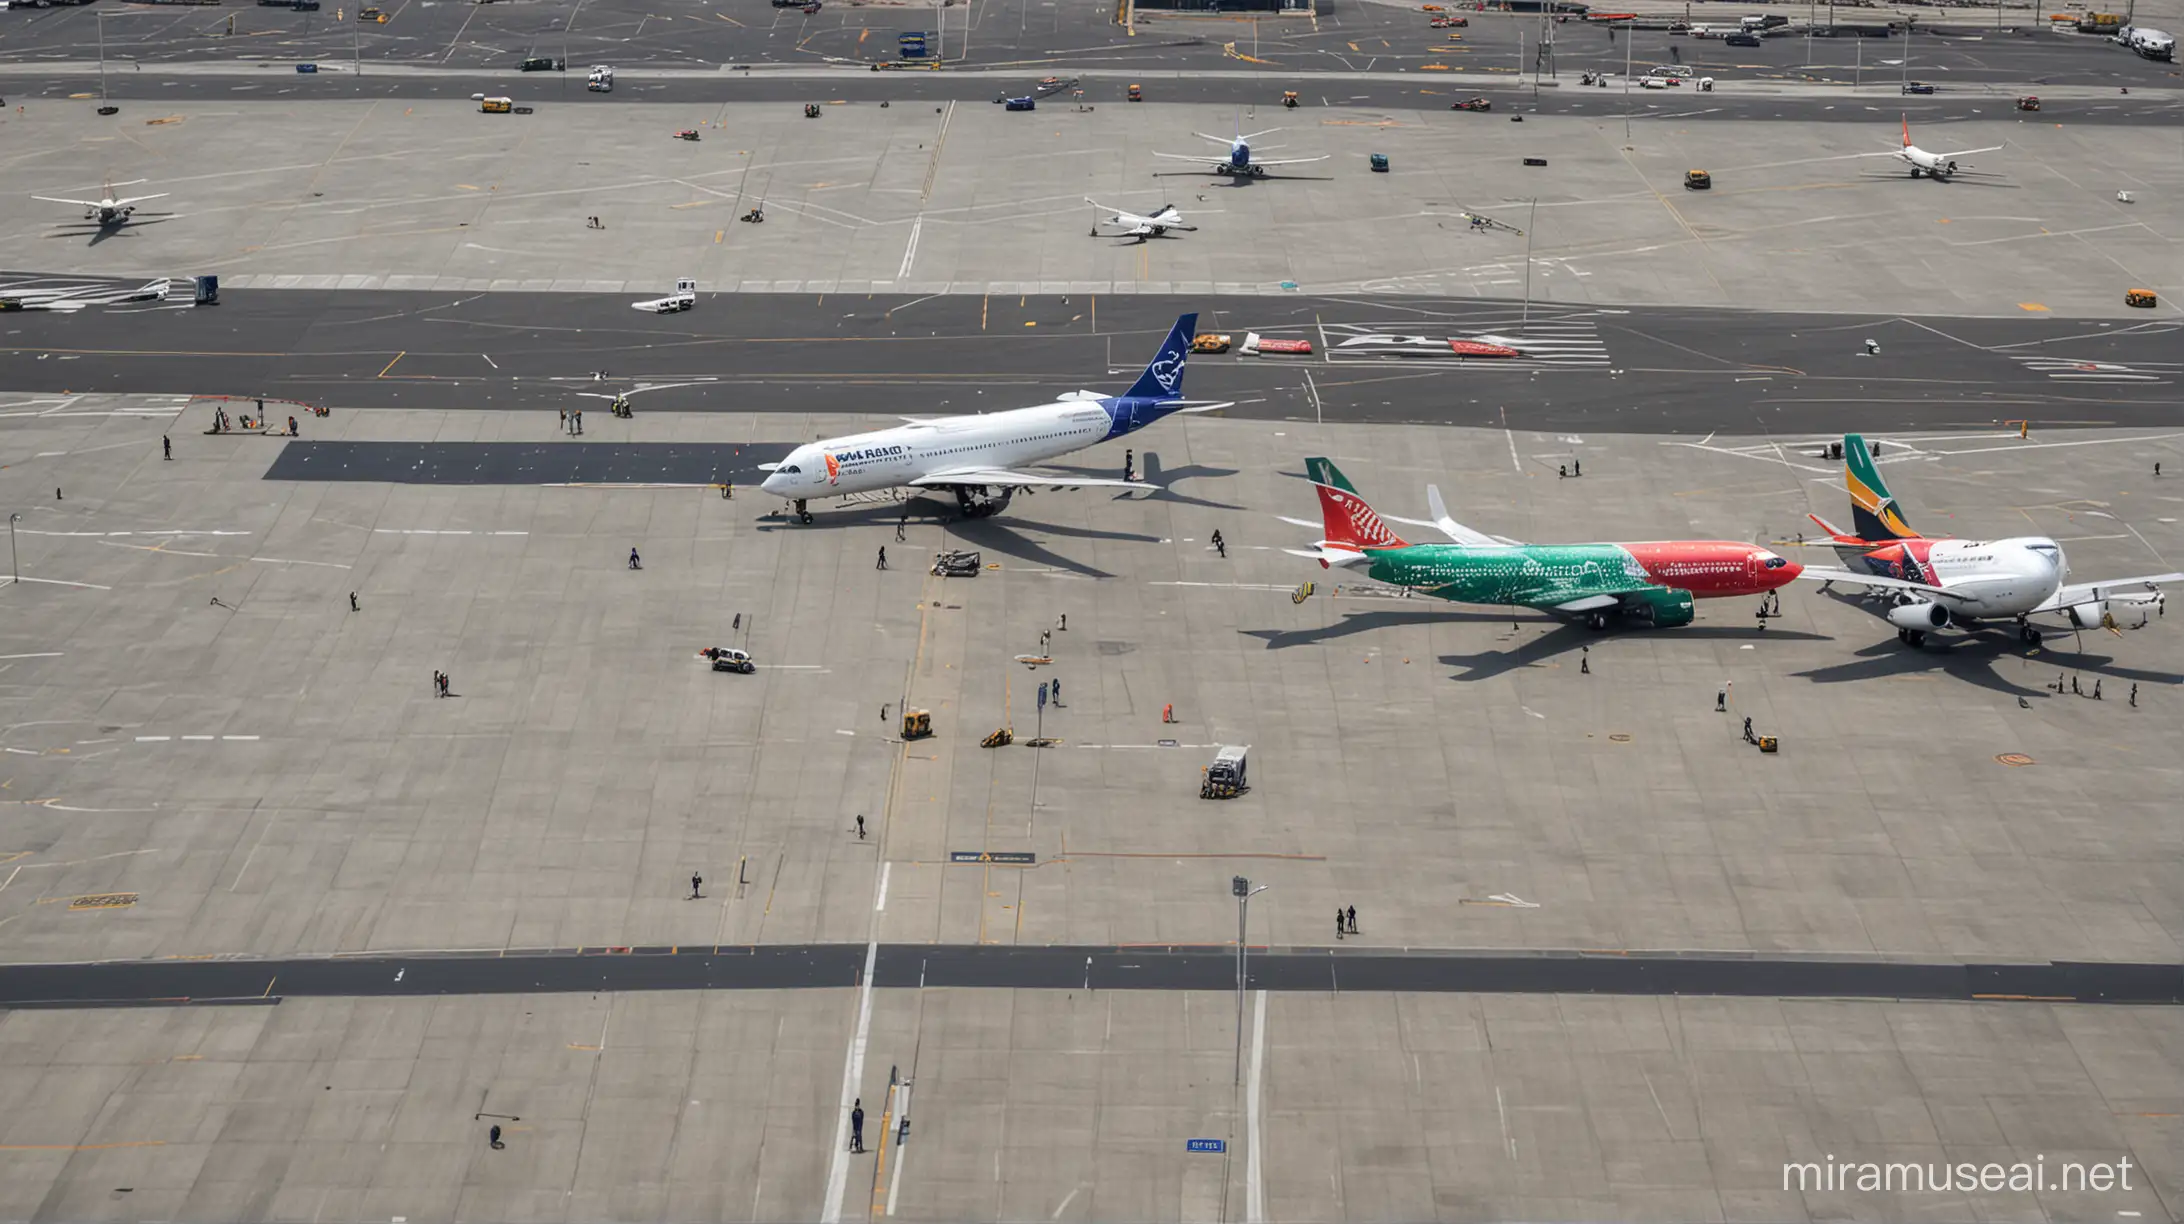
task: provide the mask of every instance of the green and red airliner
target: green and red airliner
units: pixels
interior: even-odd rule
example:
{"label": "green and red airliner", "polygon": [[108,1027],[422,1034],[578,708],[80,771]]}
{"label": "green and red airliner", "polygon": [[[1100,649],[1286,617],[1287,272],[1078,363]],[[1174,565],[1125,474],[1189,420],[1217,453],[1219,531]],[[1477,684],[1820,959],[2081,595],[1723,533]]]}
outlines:
{"label": "green and red airliner", "polygon": [[1663,627],[1686,625],[1695,618],[1695,599],[1764,595],[1796,580],[1803,567],[1761,546],[1741,541],[1677,540],[1624,543],[1528,544],[1470,529],[1450,518],[1436,486],[1426,488],[1432,521],[1394,520],[1438,528],[1451,543],[1412,544],[1397,536],[1326,458],[1310,458],[1306,467],[1321,504],[1323,538],[1312,548],[1285,551],[1361,572],[1375,581],[1410,588],[1453,602],[1524,607],[1584,621],[1596,630],[1608,628],[1613,617],[1623,616]]}

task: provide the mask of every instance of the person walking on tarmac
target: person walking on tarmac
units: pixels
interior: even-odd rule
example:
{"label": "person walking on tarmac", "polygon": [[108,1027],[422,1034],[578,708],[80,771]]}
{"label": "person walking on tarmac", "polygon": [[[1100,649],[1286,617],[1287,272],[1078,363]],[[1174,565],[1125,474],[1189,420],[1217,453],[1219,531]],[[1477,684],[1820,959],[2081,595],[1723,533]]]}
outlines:
{"label": "person walking on tarmac", "polygon": [[638,570],[642,568],[639,553],[637,549],[633,547],[630,553],[628,564],[628,568],[632,570]]}

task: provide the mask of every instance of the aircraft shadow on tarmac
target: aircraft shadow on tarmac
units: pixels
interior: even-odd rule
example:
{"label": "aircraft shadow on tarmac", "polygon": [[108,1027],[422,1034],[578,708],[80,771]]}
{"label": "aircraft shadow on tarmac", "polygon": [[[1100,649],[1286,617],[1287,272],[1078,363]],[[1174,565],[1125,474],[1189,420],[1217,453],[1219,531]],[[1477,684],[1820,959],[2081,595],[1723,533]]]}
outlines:
{"label": "aircraft shadow on tarmac", "polygon": [[[1177,492],[1173,487],[1176,482],[1193,479],[1230,477],[1237,474],[1238,469],[1226,469],[1194,464],[1175,469],[1164,469],[1157,452],[1148,450],[1143,456],[1143,480],[1162,487],[1149,494],[1142,495],[1143,500],[1172,502],[1209,508],[1241,511],[1247,507],[1200,498]],[[1091,477],[1107,478],[1116,474],[1110,469],[1044,464],[1043,469]],[[1117,493],[1116,500],[1142,496],[1128,491]]]}
{"label": "aircraft shadow on tarmac", "polygon": [[[1968,171],[1960,171],[1955,175],[1935,181],[1942,186],[1971,186],[2017,190],[2021,188],[2018,184]],[[1881,172],[1860,174],[1859,181],[1875,183],[1904,181],[1907,175]]]}
{"label": "aircraft shadow on tarmac", "polygon": [[[2184,675],[2116,666],[2112,656],[2084,652],[2082,645],[2065,636],[2050,636],[2039,652],[2027,654],[2017,640],[1998,631],[1957,637],[1938,645],[1931,641],[1916,649],[1893,641],[1879,641],[1856,652],[1856,660],[1791,674],[1818,683],[1841,683],[1933,672],[2008,696],[2028,697],[2057,695],[2049,685],[2047,669],[2119,681],[2119,687],[2134,683],[2184,685]],[[2003,666],[2013,662],[2021,665],[2022,675],[2035,682],[2032,688],[2015,683],[2003,676]],[[2128,699],[2120,687],[2115,699]]]}
{"label": "aircraft shadow on tarmac", "polygon": [[50,239],[90,238],[87,246],[94,247],[112,238],[134,236],[134,231],[144,226],[156,224],[175,218],[173,214],[161,214],[140,220],[134,218],[117,225],[100,225],[88,222],[71,223],[71,228],[57,230],[45,236]]}
{"label": "aircraft shadow on tarmac", "polygon": [[1134,533],[1102,531],[1030,521],[1022,518],[988,518],[961,519],[949,525],[953,536],[965,544],[1035,564],[1050,566],[1086,577],[1098,579],[1113,578],[1113,574],[1054,552],[1023,534],[1018,528],[1068,537],[1152,544],[1161,543],[1157,537]]}
{"label": "aircraft shadow on tarmac", "polygon": [[[1565,623],[1511,649],[1467,655],[1441,655],[1438,661],[1446,666],[1466,669],[1451,678],[1467,682],[1491,679],[1614,637],[1616,632],[1600,633],[1578,623]],[[1782,629],[1741,628],[1729,626],[1688,626],[1657,630],[1632,625],[1621,633],[1660,633],[1672,640],[1738,641],[1755,643],[1767,640],[1822,641],[1832,640],[1825,635]]]}

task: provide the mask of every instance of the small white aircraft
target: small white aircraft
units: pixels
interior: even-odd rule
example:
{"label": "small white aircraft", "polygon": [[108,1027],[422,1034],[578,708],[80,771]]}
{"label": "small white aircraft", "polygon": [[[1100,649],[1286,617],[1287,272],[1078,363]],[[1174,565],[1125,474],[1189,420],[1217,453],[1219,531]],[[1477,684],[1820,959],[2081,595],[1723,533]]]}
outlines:
{"label": "small white aircraft", "polygon": [[1229,139],[1194,131],[1193,136],[1227,147],[1226,158],[1212,159],[1202,155],[1153,153],[1158,158],[1199,162],[1212,161],[1212,172],[1237,177],[1264,177],[1268,168],[1327,160],[1328,156],[1260,161],[1253,158],[1249,142],[1285,129],[1277,128],[1249,134],[1238,133]]}
{"label": "small white aircraft", "polygon": [[107,183],[104,197],[96,201],[32,196],[34,200],[75,205],[85,209],[84,220],[97,222],[100,226],[113,226],[126,222],[134,210],[134,205],[151,199],[164,198],[169,192],[136,197],[114,198],[114,187],[131,185],[148,181],[140,179],[118,184]]}
{"label": "small white aircraft", "polygon": [[[1140,215],[1124,210],[1107,208],[1089,197],[1085,197],[1085,202],[1109,214],[1104,220],[1096,218],[1091,231],[1092,237],[1135,237],[1142,243],[1150,238],[1166,236],[1169,231],[1196,232],[1197,226],[1185,224],[1179,211],[1171,202],[1150,215]],[[1122,232],[1114,234],[1101,234],[1102,225],[1123,227]]]}
{"label": "small white aircraft", "polygon": [[1901,148],[1885,153],[1868,154],[1864,156],[1896,158],[1910,165],[1910,176],[1915,179],[1924,174],[1937,181],[1945,181],[1960,172],[1961,166],[1957,159],[1973,154],[2000,150],[2004,145],[1939,153],[1926,151],[1913,144],[1909,134],[1907,115],[1902,124]]}

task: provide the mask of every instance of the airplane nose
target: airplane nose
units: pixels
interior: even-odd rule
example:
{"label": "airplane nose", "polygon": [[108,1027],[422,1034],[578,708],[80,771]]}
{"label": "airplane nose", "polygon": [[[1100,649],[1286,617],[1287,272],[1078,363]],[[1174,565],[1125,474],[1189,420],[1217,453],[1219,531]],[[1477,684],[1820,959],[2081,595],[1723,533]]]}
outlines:
{"label": "airplane nose", "polygon": [[778,495],[780,491],[779,486],[781,482],[781,478],[778,473],[769,473],[760,483],[760,489],[764,492]]}

